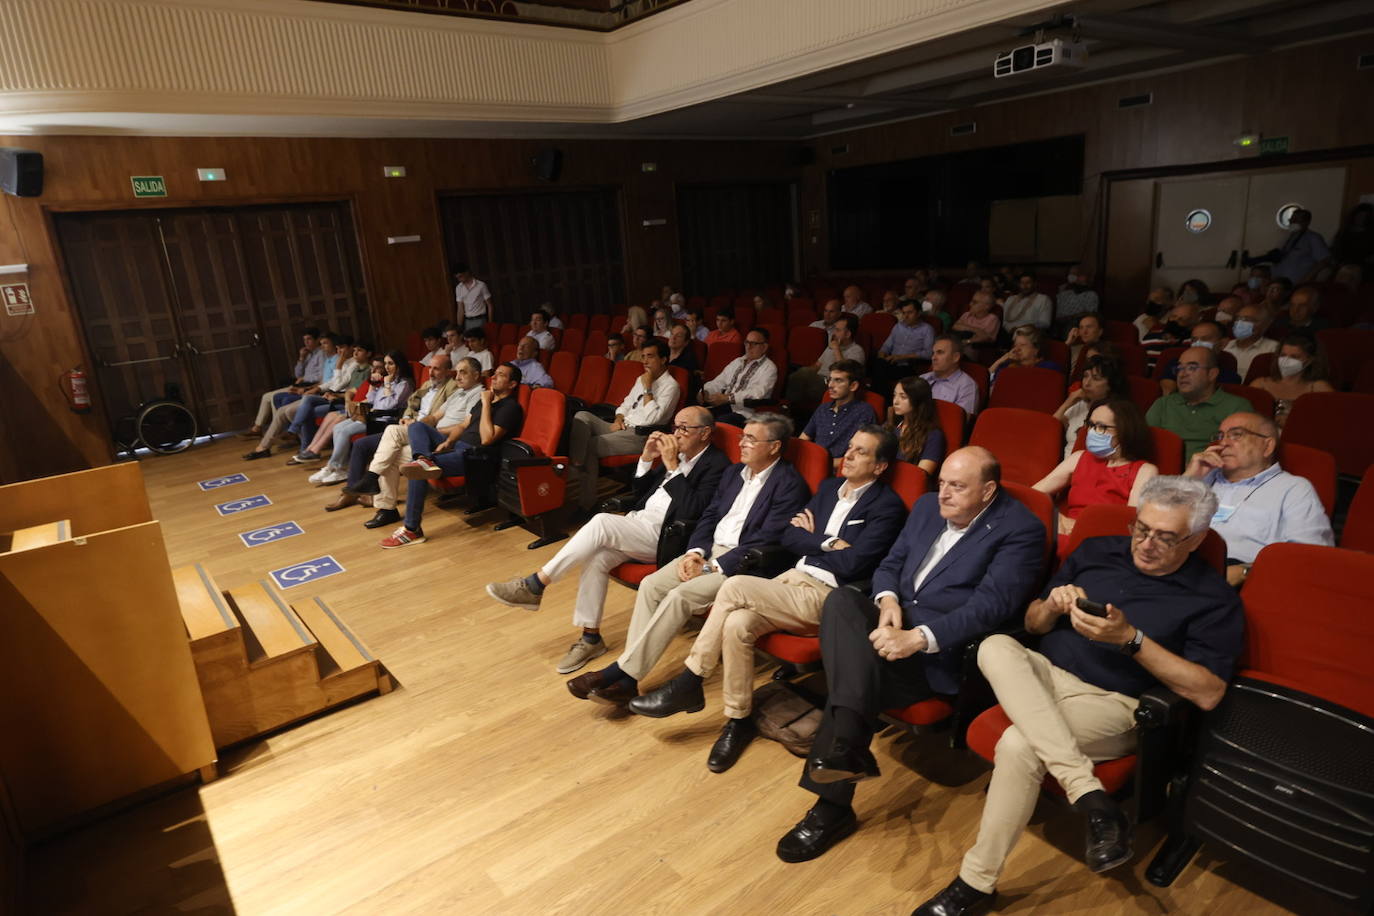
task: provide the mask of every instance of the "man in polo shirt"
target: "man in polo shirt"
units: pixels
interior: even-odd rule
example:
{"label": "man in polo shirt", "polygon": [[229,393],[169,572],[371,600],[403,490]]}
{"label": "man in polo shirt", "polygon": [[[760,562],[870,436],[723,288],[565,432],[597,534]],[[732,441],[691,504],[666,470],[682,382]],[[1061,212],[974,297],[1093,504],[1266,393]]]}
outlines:
{"label": "man in polo shirt", "polygon": [[863,365],[854,360],[841,360],[831,366],[827,385],[832,401],[820,405],[813,414],[801,435],[802,439],[816,442],[830,453],[837,467],[844,459],[851,437],[860,427],[877,422],[871,404],[857,396],[863,380]]}
{"label": "man in polo shirt", "polygon": [[976,382],[960,368],[962,342],[956,336],[945,334],[935,338],[931,355],[931,370],[920,377],[929,384],[933,398],[958,404],[970,418],[977,412],[978,390]]}
{"label": "man in polo shirt", "polygon": [[486,284],[474,277],[467,264],[460,264],[455,267],[455,296],[456,310],[455,323],[470,329],[494,321],[494,312],[491,296]]}
{"label": "man in polo shirt", "polygon": [[1234,413],[1248,411],[1251,405],[1247,400],[1219,389],[1218,380],[1219,370],[1216,355],[1210,348],[1192,347],[1180,353],[1176,377],[1177,390],[1156,400],[1147,413],[1147,424],[1171,431],[1184,440],[1185,461],[1209,445],[1224,419]]}
{"label": "man in polo shirt", "polygon": [[[1158,476],[1143,488],[1136,522],[1122,536],[1090,538],[1073,552],[1025,616],[1025,630],[1042,638],[1034,652],[1006,634],[991,635],[980,644],[978,662],[1012,724],[1000,737],[977,838],[952,883],[914,911],[915,916],[968,916],[990,909],[1001,870],[1033,813],[1047,771],[1086,820],[1085,861],[1097,873],[1128,862],[1132,856],[1130,823],[1093,773],[1093,762],[1133,753],[1137,742],[1134,715],[1140,694],[1160,683],[1204,710],[1213,709],[1222,698],[1243,642],[1243,610],[1238,596],[1221,575],[1193,553],[1203,540],[1217,505],[1215,494],[1199,481],[1177,476]],[[1080,597],[1105,605],[1105,616],[1095,616],[1076,607]]]}
{"label": "man in polo shirt", "polygon": [[1232,585],[1240,586],[1259,551],[1271,543],[1288,542],[1335,546],[1331,525],[1313,485],[1305,478],[1283,471],[1276,458],[1279,430],[1273,421],[1254,412],[1232,414],[1223,421],[1212,445],[1192,456],[1185,475],[1201,480],[1211,487],[1220,504],[1210,524],[1226,541],[1228,561],[1227,578]]}

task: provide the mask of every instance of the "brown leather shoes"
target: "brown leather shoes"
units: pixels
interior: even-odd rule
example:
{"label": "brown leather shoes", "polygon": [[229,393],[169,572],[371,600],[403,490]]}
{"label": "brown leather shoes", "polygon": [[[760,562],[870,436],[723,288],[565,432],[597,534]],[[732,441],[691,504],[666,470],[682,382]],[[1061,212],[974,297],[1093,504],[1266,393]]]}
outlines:
{"label": "brown leather shoes", "polygon": [[602,671],[590,671],[566,682],[567,688],[574,697],[584,700],[589,699],[591,691],[603,686],[608,686],[605,682]]}
{"label": "brown leather shoes", "polygon": [[600,702],[618,706],[624,706],[632,699],[640,695],[633,681],[627,678],[622,678],[610,685],[593,689],[590,693],[588,698]]}
{"label": "brown leather shoes", "polygon": [[335,511],[359,504],[360,500],[359,496],[345,490],[341,492],[335,502],[325,507],[325,511]]}

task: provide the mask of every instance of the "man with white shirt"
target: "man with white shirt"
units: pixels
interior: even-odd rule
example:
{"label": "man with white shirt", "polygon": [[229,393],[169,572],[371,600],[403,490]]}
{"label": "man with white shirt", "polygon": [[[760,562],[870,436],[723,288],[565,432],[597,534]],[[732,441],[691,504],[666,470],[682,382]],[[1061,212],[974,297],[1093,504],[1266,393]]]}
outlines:
{"label": "man with white shirt", "polygon": [[828,344],[814,364],[797,369],[788,378],[785,397],[799,410],[810,411],[819,404],[824,394],[832,365],[839,361],[855,361],[862,365],[865,361],[864,349],[854,341],[858,328],[858,320],[850,314],[841,314],[834,322],[829,332]]}
{"label": "man with white shirt", "polygon": [[1028,324],[1048,332],[1051,326],[1053,317],[1053,304],[1048,296],[1036,290],[1036,279],[1033,274],[1023,273],[1018,279],[1018,291],[1004,301],[1003,327],[1017,327]]}
{"label": "man with white shirt", "polygon": [[820,318],[808,326],[829,332],[837,319],[843,314],[842,302],[837,299],[829,299],[822,307]]}
{"label": "man with white shirt", "polygon": [[433,357],[441,351],[446,351],[445,336],[441,334],[437,327],[427,327],[421,331],[422,342],[426,352],[419,361],[423,366],[427,367],[431,365]]}
{"label": "man with white shirt", "polygon": [[574,467],[581,469],[579,507],[588,511],[595,505],[601,457],[632,454],[645,448],[646,437],[636,432],[635,427],[662,425],[677,407],[681,393],[679,386],[668,371],[669,348],[667,342],[654,338],[640,349],[645,371],[616,409],[614,421],[609,422],[588,411],[580,411],[574,416],[570,436],[569,454]]}
{"label": "man with white shirt", "polygon": [[474,277],[467,264],[458,264],[455,268],[454,277],[456,282],[455,289],[456,314],[455,323],[467,329],[483,326],[487,322],[494,321],[494,310],[490,292],[486,284]]}
{"label": "man with white shirt", "polygon": [[541,387],[553,387],[553,381],[538,359],[539,345],[535,338],[527,336],[520,339],[517,345],[516,359],[512,360],[512,364],[521,370],[522,383],[528,385],[532,388]]}
{"label": "man with white shirt", "polygon": [[653,563],[666,546],[671,558],[683,549],[664,537],[661,529],[679,520],[691,529],[712,497],[723,472],[731,465],[724,453],[710,445],[714,423],[709,411],[692,405],[677,412],[673,433],[655,432],[646,439],[636,470],[633,501],[625,516],[604,512],[593,516],[547,564],[528,576],[486,585],[487,594],[504,605],[538,611],[546,588],[580,566],[573,625],[582,627],[582,636],[563,657],[556,669],[560,674],[573,673],[607,650],[599,631],[610,570],[625,562]]}
{"label": "man with white shirt", "polygon": [[484,329],[479,327],[467,330],[464,334],[463,345],[451,351],[449,356],[455,365],[459,360],[470,357],[477,360],[481,367],[481,372],[485,375],[489,374],[494,367],[494,353],[488,348]]}
{"label": "man with white shirt", "polygon": [[827,705],[800,784],[820,798],[803,819],[777,843],[777,856],[788,863],[815,859],[858,827],[852,804],[855,782],[880,774],[869,747],[879,712],[959,690],[965,645],[1010,620],[1025,606],[1042,571],[1047,534],[1041,521],[1000,486],[1000,464],[986,448],[968,447],[952,452],[940,469],[938,491],[919,498],[898,538],[873,576],[873,599],[853,589],[835,589],[826,600],[821,617],[820,638],[828,687]]}
{"label": "man with white shirt", "polygon": [[768,356],[770,334],[766,328],[755,327],[745,337],[745,353],[725,366],[721,373],[702,387],[699,397],[702,404],[712,409],[718,421],[742,423],[754,416],[755,410],[745,405],[746,400],[758,399],[771,396],[777,381],[777,367]]}
{"label": "man with white shirt", "polygon": [[863,291],[857,286],[851,285],[844,290],[842,308],[843,312],[859,317],[870,313],[874,310],[869,304],[863,301]]}
{"label": "man with white shirt", "polygon": [[856,431],[848,442],[839,476],[826,479],[806,507],[789,521],[780,544],[800,560],[774,579],[739,574],[728,579],[716,595],[711,611],[687,658],[684,670],[663,686],[628,702],[630,711],[659,719],[680,712],[696,712],[704,707],[703,682],[720,663],[724,669],[722,689],[726,724],[708,757],[707,766],[714,773],[730,769],[757,732],[751,719],[754,672],[754,643],[759,636],[779,629],[802,636],[817,632],[825,599],[835,589],[870,577],[891,546],[907,515],[903,502],[881,478],[898,454],[898,439],[892,431],[869,424]]}
{"label": "man with white shirt", "polygon": [[542,350],[552,350],[556,348],[556,340],[549,328],[549,317],[547,313],[541,309],[531,312],[529,327],[526,336],[534,339]]}
{"label": "man with white shirt", "polygon": [[574,697],[621,705],[638,694],[638,681],[650,671],[687,619],[709,607],[729,575],[736,574],[746,550],[778,543],[791,517],[805,505],[810,489],[797,471],[781,458],[792,430],[789,419],[775,414],[760,414],[747,424],[740,439],[741,463],[726,470],[710,503],[693,530],[687,551],[640,582],[625,649],[617,661],[605,669],[584,674],[566,683]]}

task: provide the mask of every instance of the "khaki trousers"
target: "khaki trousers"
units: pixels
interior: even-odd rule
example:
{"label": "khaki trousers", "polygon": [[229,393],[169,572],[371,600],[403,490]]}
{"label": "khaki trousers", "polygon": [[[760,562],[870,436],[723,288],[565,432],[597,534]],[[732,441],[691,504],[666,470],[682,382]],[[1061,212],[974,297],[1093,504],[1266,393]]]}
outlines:
{"label": "khaki trousers", "polygon": [[253,425],[261,429],[273,417],[275,410],[273,403],[273,399],[276,394],[288,392],[289,386],[265,392],[261,397],[258,411]]}
{"label": "khaki trousers", "polygon": [[[627,635],[626,646],[617,662],[622,671],[638,680],[650,672],[674,637],[690,617],[709,608],[727,577],[719,573],[705,573],[685,582],[678,578],[678,567],[682,557],[678,557],[640,582],[632,618]],[[731,548],[713,546],[713,556],[718,556]]]}
{"label": "khaki trousers", "polygon": [[823,604],[832,587],[797,569],[789,569],[773,579],[743,575],[730,577],[719,590],[710,613],[686,661],[687,668],[704,678],[711,674],[719,660],[724,664],[722,688],[725,714],[733,718],[745,718],[751,713],[754,675],[754,643],[759,636],[779,629],[800,635],[810,635],[817,632]]}
{"label": "khaki trousers", "polygon": [[408,435],[408,427],[396,423],[386,426],[381,434],[377,449],[368,470],[378,475],[380,492],[374,496],[374,507],[380,509],[394,509],[397,505],[401,464],[410,461],[413,457]]}
{"label": "khaki trousers", "polygon": [[599,476],[599,459],[606,456],[637,454],[642,452],[647,437],[636,434],[632,429],[612,430],[612,425],[588,411],[580,411],[575,415],[570,432],[569,448],[570,456],[574,461],[581,462],[578,495],[578,502],[581,508],[589,510],[595,506]]}
{"label": "khaki trousers", "polygon": [[1070,802],[1103,787],[1092,773],[1093,761],[1111,759],[1134,751],[1136,744],[1134,717],[1137,699],[1088,684],[1006,635],[993,635],[980,644],[978,664],[1013,724],[1004,732],[996,747],[994,767],[976,841],[963,860],[959,876],[978,891],[993,892],[1006,860],[1033,812],[1046,771],[1061,784]]}
{"label": "khaki trousers", "polygon": [[[274,442],[292,422],[304,398],[302,398],[275,409],[261,439],[258,444],[257,449],[262,450],[270,449]],[[270,410],[271,408],[271,396],[279,392],[269,392],[265,397]]]}

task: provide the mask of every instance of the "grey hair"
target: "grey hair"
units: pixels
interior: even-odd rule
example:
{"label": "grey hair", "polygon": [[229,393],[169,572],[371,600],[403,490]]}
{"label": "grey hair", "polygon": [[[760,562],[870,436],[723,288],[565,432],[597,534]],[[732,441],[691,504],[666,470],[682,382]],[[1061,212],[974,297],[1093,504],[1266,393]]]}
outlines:
{"label": "grey hair", "polygon": [[788,440],[793,434],[794,427],[791,418],[775,413],[757,413],[746,422],[760,424],[767,426],[769,438],[778,441],[785,446]]}
{"label": "grey hair", "polygon": [[1196,535],[1206,530],[1217,509],[1218,499],[1210,487],[1198,479],[1182,476],[1168,476],[1160,475],[1149,480],[1142,489],[1139,500],[1141,505],[1150,504],[1166,508],[1184,507],[1190,511],[1190,535]]}

